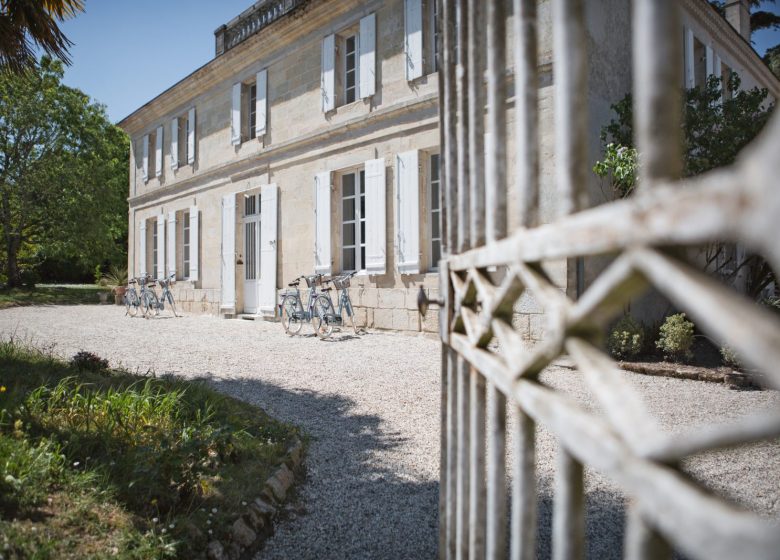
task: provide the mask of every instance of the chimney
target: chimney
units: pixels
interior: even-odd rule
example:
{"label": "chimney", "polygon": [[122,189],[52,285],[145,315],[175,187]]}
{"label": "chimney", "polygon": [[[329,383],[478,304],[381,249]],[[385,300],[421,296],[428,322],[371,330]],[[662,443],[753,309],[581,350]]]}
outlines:
{"label": "chimney", "polygon": [[724,7],[725,13],[725,18],[738,33],[749,42],[751,33],[750,18],[750,9],[748,0],[728,0]]}

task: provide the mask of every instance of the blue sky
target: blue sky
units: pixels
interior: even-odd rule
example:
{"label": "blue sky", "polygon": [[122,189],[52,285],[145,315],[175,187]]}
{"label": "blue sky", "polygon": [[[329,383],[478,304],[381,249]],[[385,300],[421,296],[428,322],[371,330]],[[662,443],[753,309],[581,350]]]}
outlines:
{"label": "blue sky", "polygon": [[[253,0],[86,0],[86,12],[65,22],[62,27],[65,33],[75,44],[71,51],[73,65],[66,70],[65,83],[82,90],[106,106],[111,120],[117,122],[154,97],[214,57],[214,30],[253,4]],[[766,49],[780,42],[780,31],[762,31],[753,36],[755,49],[762,55]],[[764,1],[763,9],[777,11],[780,7]]]}

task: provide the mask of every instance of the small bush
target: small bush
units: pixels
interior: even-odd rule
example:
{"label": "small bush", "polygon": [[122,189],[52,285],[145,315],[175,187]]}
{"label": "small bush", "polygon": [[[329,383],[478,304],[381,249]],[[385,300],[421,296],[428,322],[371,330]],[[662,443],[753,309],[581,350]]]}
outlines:
{"label": "small bush", "polygon": [[644,331],[642,325],[637,322],[629,313],[620,319],[620,320],[610,332],[608,337],[607,344],[608,350],[612,356],[618,359],[625,359],[634,357],[642,351],[644,343]]}
{"label": "small bush", "polygon": [[723,364],[734,369],[741,369],[742,365],[738,355],[734,349],[728,346],[724,346],[720,348],[720,352],[722,359]]}
{"label": "small bush", "polygon": [[102,373],[109,369],[109,363],[108,361],[93,353],[86,351],[81,351],[74,355],[71,361],[72,366],[76,368],[80,371],[88,371],[96,373]]}
{"label": "small bush", "polygon": [[656,343],[656,347],[662,351],[665,358],[674,361],[683,361],[690,360],[692,356],[691,348],[693,343],[694,325],[691,321],[687,320],[684,312],[667,317],[659,329],[660,335]]}

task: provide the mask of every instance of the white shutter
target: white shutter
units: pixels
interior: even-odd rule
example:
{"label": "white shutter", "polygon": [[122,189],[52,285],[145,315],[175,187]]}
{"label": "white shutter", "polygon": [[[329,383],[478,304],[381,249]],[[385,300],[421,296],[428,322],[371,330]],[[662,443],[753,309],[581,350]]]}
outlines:
{"label": "white shutter", "polygon": [[188,159],[187,163],[192,165],[195,161],[195,109],[194,107],[189,110],[188,117],[188,136],[187,140],[188,144]]}
{"label": "white shutter", "polygon": [[256,74],[256,124],[255,128],[256,136],[259,137],[266,133],[267,113],[267,70],[262,70]]}
{"label": "white shutter", "polygon": [[163,156],[163,126],[159,126],[156,133],[155,150],[155,176],[159,178],[162,174]]}
{"label": "white shutter", "polygon": [[711,46],[707,45],[705,48],[706,67],[706,71],[707,81],[714,73],[714,52]]}
{"label": "white shutter", "polygon": [[422,19],[422,4],[421,0],[405,0],[405,44],[406,66],[406,77],[409,82],[423,75],[423,45],[422,30],[423,26]]}
{"label": "white shutter", "polygon": [[261,197],[260,268],[259,308],[262,312],[274,314],[276,309],[277,269],[277,217],[278,189],[276,184],[269,184],[261,187]]}
{"label": "white shutter", "polygon": [[684,30],[684,60],[685,82],[685,88],[688,89],[695,87],[695,78],[694,41],[694,37],[692,29],[686,27]]}
{"label": "white shutter", "polygon": [[139,276],[144,277],[147,273],[146,264],[146,242],[147,244],[146,235],[146,220],[139,222],[139,245],[138,250],[139,272]]}
{"label": "white shutter", "polygon": [[359,41],[360,54],[359,65],[359,93],[361,98],[366,98],[374,95],[376,88],[376,80],[375,76],[376,70],[376,21],[375,14],[372,13],[360,20]]}
{"label": "white shutter", "polygon": [[420,211],[419,158],[418,151],[414,150],[398,154],[396,160],[396,232],[397,266],[400,273],[405,274],[415,274],[420,272]]}
{"label": "white shutter", "polygon": [[231,145],[237,145],[241,143],[241,101],[242,83],[235,83],[232,88],[232,98],[231,121]]}
{"label": "white shutter", "polygon": [[149,135],[144,135],[142,139],[142,177],[144,182],[147,182],[149,178]]}
{"label": "white shutter", "polygon": [[384,274],[386,270],[386,196],[385,165],[384,158],[365,161],[365,196],[366,218],[366,262],[362,264],[369,274]]}
{"label": "white shutter", "polygon": [[322,104],[322,111],[327,112],[335,109],[335,35],[329,35],[323,39],[322,48],[321,84]]}
{"label": "white shutter", "polygon": [[179,122],[178,118],[174,118],[171,122],[171,148],[170,152],[171,158],[171,168],[175,170],[179,165],[178,156],[179,146],[178,148],[179,126]]}
{"label": "white shutter", "polygon": [[163,213],[157,216],[156,231],[157,235],[156,239],[157,259],[157,278],[162,280],[165,276],[165,219]]}
{"label": "white shutter", "polygon": [[235,284],[235,233],[236,219],[235,215],[236,209],[235,194],[231,193],[222,197],[222,233],[221,256],[221,289],[222,293],[221,302],[221,308],[235,308],[236,301]]}
{"label": "white shutter", "polygon": [[167,275],[176,275],[176,213],[172,211],[168,213],[167,230]]}
{"label": "white shutter", "polygon": [[193,282],[197,282],[199,275],[199,215],[197,206],[192,206],[189,210],[190,215],[189,230],[190,252],[190,275],[188,279]]}
{"label": "white shutter", "polygon": [[315,175],[315,272],[323,274],[331,274],[332,270],[331,255],[331,172],[324,172]]}

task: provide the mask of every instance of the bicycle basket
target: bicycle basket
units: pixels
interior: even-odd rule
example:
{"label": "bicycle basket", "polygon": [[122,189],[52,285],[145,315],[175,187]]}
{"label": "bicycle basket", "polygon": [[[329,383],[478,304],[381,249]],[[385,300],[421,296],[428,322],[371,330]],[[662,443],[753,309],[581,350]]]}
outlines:
{"label": "bicycle basket", "polygon": [[351,276],[343,276],[341,277],[335,277],[333,280],[334,286],[335,284],[336,289],[345,289],[350,287],[351,281]]}
{"label": "bicycle basket", "polygon": [[306,282],[308,287],[310,288],[321,285],[322,281],[320,275],[314,275],[312,276],[306,276],[305,279]]}

